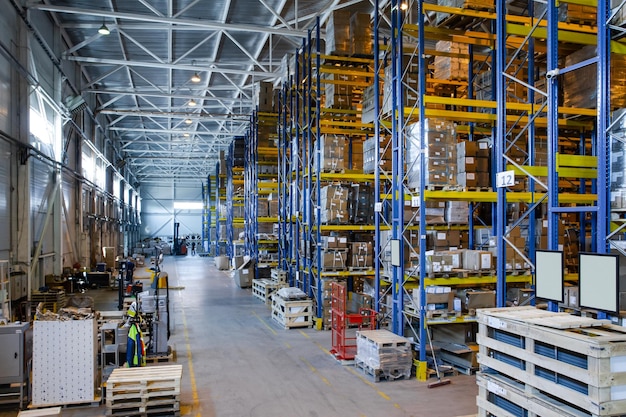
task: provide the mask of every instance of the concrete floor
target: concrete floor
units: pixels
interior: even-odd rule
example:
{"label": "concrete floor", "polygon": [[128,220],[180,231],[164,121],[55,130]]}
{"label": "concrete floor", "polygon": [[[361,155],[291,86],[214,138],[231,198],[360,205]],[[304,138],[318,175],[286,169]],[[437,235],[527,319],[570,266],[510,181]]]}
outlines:
{"label": "concrete floor", "polygon": [[[212,258],[188,257],[166,257],[162,269],[169,273],[171,290],[172,332],[169,344],[176,350],[176,362],[183,365],[181,415],[209,417],[264,417],[295,416],[328,417],[337,416],[374,417],[378,416],[451,417],[473,415],[478,411],[474,401],[477,391],[474,376],[453,376],[451,385],[428,389],[427,383],[412,379],[373,383],[353,367],[340,365],[328,352],[331,345],[331,332],[311,329],[282,329],[272,321],[269,308],[252,296],[250,289],[238,289],[228,272],[221,272],[216,269]],[[108,290],[89,291],[94,298],[98,309],[114,310],[116,305],[115,292]],[[101,407],[68,407],[63,410],[63,417],[104,416],[107,408]],[[17,411],[0,412],[0,417],[17,416]]]}

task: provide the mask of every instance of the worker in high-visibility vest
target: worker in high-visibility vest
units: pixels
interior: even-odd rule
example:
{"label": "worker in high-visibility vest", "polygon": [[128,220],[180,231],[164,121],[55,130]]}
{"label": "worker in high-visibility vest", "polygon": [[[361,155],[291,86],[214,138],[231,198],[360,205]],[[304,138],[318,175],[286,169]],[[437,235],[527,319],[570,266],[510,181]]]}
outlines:
{"label": "worker in high-visibility vest", "polygon": [[129,317],[127,323],[128,328],[127,347],[126,358],[128,367],[138,367],[146,365],[145,346],[141,330],[139,326],[140,322],[140,315],[138,314],[136,301],[133,301],[127,313]]}

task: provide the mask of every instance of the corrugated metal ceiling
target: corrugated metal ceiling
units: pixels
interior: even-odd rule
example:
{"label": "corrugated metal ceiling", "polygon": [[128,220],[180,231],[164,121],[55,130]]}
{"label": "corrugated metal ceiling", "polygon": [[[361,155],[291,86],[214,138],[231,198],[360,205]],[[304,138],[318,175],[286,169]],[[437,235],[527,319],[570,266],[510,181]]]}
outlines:
{"label": "corrugated metal ceiling", "polygon": [[[263,80],[278,82],[280,63],[285,54],[294,52],[318,16],[324,23],[329,12],[337,8],[370,8],[373,0],[144,0],[44,0],[29,3],[28,7],[51,13],[65,33],[68,47],[62,59],[80,63],[88,80],[81,90],[83,97],[96,94],[98,106],[96,112],[106,116],[110,138],[119,142],[125,162],[140,183],[200,179],[213,172],[218,151],[227,147],[233,136],[245,134],[253,107],[253,83]],[[98,34],[98,29],[104,24],[112,31],[109,35]],[[191,82],[193,73],[200,75],[200,82]]]}

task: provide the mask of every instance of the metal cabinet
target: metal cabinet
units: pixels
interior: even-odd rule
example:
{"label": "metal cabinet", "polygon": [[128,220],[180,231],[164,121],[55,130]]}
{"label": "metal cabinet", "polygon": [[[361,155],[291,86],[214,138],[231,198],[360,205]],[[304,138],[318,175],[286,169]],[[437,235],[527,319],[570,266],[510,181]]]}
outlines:
{"label": "metal cabinet", "polygon": [[3,388],[0,392],[0,403],[19,403],[21,409],[28,403],[29,370],[32,357],[32,333],[29,323],[11,323],[0,327],[0,361],[0,384]]}

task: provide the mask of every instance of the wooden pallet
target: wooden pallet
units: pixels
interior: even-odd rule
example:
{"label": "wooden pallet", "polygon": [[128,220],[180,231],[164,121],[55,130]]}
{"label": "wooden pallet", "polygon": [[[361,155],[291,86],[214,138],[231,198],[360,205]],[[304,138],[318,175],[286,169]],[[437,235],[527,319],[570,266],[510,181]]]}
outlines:
{"label": "wooden pallet", "polygon": [[149,365],[161,364],[176,361],[176,356],[175,351],[168,347],[168,353],[166,354],[150,355],[146,356],[146,364]]}
{"label": "wooden pallet", "polygon": [[179,398],[182,373],[182,365],[162,365],[156,366],[133,368],[118,368],[113,371],[107,382],[106,393],[106,399],[107,415],[118,415],[122,416],[139,415],[153,415],[166,414],[173,415],[179,412],[180,403]]}
{"label": "wooden pallet", "polygon": [[354,364],[355,368],[360,371],[374,382],[388,381],[401,380],[410,378],[411,374],[411,366],[403,368],[399,368],[383,369],[371,367],[364,361],[358,357],[355,357]]}
{"label": "wooden pallet", "polygon": [[610,324],[608,320],[599,320],[540,310],[530,307],[517,307],[502,309],[482,309],[477,312],[479,327],[477,339],[479,346],[479,363],[506,378],[523,382],[523,391],[536,396],[545,393],[560,399],[568,407],[588,410],[593,415],[611,415],[626,414],[626,397],[619,393],[626,390],[626,371],[613,360],[626,356],[626,328]]}
{"label": "wooden pallet", "polygon": [[252,279],[252,293],[254,297],[262,301],[267,305],[271,305],[271,297],[274,292],[281,288],[285,287],[287,285],[285,284],[270,280],[266,279]]}

